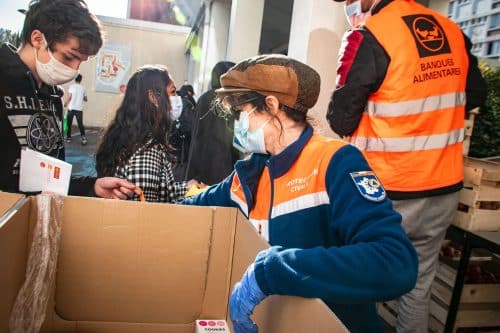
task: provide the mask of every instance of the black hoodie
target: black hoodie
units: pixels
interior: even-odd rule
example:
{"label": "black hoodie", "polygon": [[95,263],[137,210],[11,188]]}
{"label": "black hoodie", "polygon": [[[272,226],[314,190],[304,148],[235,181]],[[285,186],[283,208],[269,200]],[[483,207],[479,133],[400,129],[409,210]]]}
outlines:
{"label": "black hoodie", "polygon": [[233,131],[233,127],[234,119],[220,116],[220,111],[213,103],[216,98],[215,90],[221,87],[220,82],[220,76],[228,71],[235,63],[223,61],[216,64],[212,71],[212,79],[211,84],[212,88],[199,97],[195,111],[187,171],[187,179],[196,179],[207,184],[214,184],[219,182],[229,175],[232,171],[235,163],[239,156],[238,151],[232,147]]}
{"label": "black hoodie", "polygon": [[[5,44],[0,47],[0,141],[2,156],[0,160],[0,190],[12,192],[18,192],[20,155],[21,149],[27,147],[33,150],[64,160],[64,147],[61,133],[61,123],[62,113],[60,92],[57,87],[43,84],[39,88],[29,68],[22,61],[14,48],[10,44]],[[91,194],[94,180],[86,178],[73,178],[70,188],[73,194]]]}

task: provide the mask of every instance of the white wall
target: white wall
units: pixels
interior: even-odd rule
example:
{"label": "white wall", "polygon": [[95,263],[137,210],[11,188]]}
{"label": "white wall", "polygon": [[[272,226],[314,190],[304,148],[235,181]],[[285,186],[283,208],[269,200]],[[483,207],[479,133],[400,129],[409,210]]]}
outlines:
{"label": "white wall", "polygon": [[319,98],[314,108],[311,109],[308,114],[316,120],[318,130],[325,135],[336,136],[330,129],[325,117],[331,94],[335,87],[337,61],[337,57],[343,35],[347,28],[347,22],[344,13],[343,3],[331,1],[317,0],[295,0],[294,4],[291,28],[289,50],[288,55],[296,59],[306,63],[318,71],[321,77],[321,89]]}
{"label": "white wall", "polygon": [[[184,46],[190,28],[163,24],[105,17],[99,16],[105,35],[105,43],[131,44],[131,74],[139,67],[145,64],[162,64],[168,67],[170,73],[179,87],[183,84],[185,71]],[[83,77],[82,83],[88,90],[88,100],[84,108],[84,122],[86,126],[105,127],[112,118],[120,100],[120,95],[111,93],[95,92],[96,60],[93,59],[81,65],[80,72]],[[65,85],[65,92],[69,85]]]}
{"label": "white wall", "polygon": [[[259,50],[263,16],[264,10],[264,0],[232,0],[231,17],[227,53],[227,59],[234,62],[238,62],[246,58],[257,55]],[[278,0],[269,0],[273,2]]]}
{"label": "white wall", "polygon": [[200,87],[199,95],[205,91],[211,88],[211,75],[212,69],[217,62],[224,60],[226,60],[226,55],[228,43],[231,12],[231,2],[212,1],[211,4],[207,4],[209,17],[206,26],[206,32],[204,36],[204,48],[205,54],[202,60],[200,74],[198,81],[198,87]]}

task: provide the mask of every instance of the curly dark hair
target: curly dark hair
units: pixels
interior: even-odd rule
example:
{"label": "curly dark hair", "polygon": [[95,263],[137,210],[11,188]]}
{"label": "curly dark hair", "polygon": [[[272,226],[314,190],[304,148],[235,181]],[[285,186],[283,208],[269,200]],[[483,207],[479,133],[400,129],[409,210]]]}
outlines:
{"label": "curly dark hair", "polygon": [[[96,168],[98,177],[112,176],[118,167],[126,163],[133,153],[151,141],[150,145],[161,144],[168,148],[167,138],[172,125],[171,114],[171,105],[166,90],[167,85],[172,81],[166,67],[159,65],[148,65],[140,68],[133,74],[128,83],[123,101],[116,111],[115,117],[107,129],[96,154]],[[153,104],[149,97],[150,92],[155,95],[157,101]]]}
{"label": "curly dark hair", "polygon": [[40,30],[44,35],[47,41],[49,48],[53,48],[53,43],[58,42],[63,43],[70,37],[76,37],[79,41],[79,52],[89,55],[95,55],[101,47],[103,43],[103,39],[101,27],[95,15],[89,12],[87,5],[83,0],[31,0],[28,11],[27,10],[21,37],[23,45],[29,43],[33,30]]}

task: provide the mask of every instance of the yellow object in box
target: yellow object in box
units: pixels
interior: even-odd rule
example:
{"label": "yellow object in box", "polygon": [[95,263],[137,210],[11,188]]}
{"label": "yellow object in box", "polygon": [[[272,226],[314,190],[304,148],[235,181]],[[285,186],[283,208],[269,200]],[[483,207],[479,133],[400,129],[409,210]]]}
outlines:
{"label": "yellow object in box", "polygon": [[208,186],[201,188],[195,185],[194,185],[190,187],[188,191],[185,195],[185,197],[189,197],[197,195],[203,192],[208,189]]}

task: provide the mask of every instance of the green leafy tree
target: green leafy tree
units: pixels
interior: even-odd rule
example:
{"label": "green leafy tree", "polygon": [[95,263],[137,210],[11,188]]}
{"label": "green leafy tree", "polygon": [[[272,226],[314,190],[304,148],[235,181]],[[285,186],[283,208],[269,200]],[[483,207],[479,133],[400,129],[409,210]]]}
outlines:
{"label": "green leafy tree", "polygon": [[484,106],[480,108],[480,112],[475,118],[473,131],[471,141],[469,156],[482,158],[485,157],[500,156],[500,67],[490,67],[485,64],[481,64],[480,68],[486,81],[488,91],[487,100]]}

